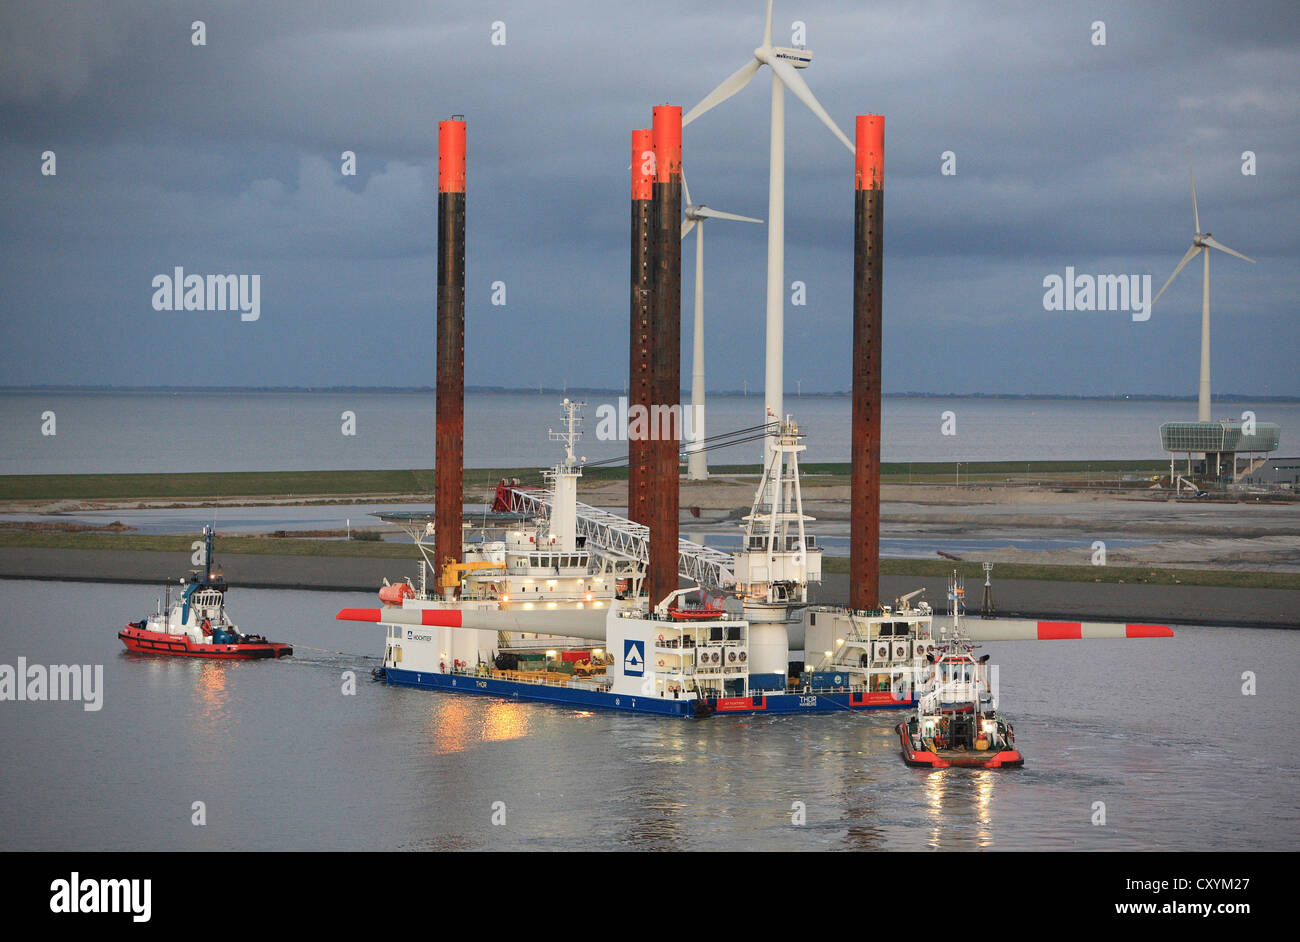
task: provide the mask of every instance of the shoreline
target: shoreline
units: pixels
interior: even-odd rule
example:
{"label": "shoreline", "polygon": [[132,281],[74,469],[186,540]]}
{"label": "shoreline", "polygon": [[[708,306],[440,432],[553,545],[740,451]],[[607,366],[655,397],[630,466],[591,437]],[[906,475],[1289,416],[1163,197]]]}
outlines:
{"label": "shoreline", "polygon": [[[1045,619],[1120,621],[1239,628],[1300,628],[1297,590],[1224,587],[999,579],[993,580],[997,616]],[[385,577],[395,581],[417,573],[416,559],[226,554],[220,557],[226,577],[233,587],[375,594]],[[0,579],[17,580],[92,582],[162,586],[177,579],[176,554],[150,551],[0,547]],[[882,595],[889,600],[923,586],[936,614],[945,615],[946,578],[933,576],[885,575],[881,579]],[[848,597],[848,576],[829,572],[822,583],[810,588],[811,604],[838,604]],[[978,586],[970,582],[971,604],[967,617],[978,618]]]}

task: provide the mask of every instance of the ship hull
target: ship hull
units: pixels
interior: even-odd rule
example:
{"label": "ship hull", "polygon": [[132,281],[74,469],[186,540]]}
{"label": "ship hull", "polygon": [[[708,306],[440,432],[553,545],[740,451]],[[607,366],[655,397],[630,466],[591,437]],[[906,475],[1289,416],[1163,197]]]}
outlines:
{"label": "ship hull", "polygon": [[1024,760],[1018,750],[1000,750],[996,752],[981,752],[960,753],[949,750],[934,752],[915,749],[906,722],[900,724],[895,728],[899,736],[903,761],[909,766],[914,767],[939,769],[953,767],[991,769],[1018,768],[1023,766]]}
{"label": "ship hull", "polygon": [[231,660],[279,658],[292,655],[294,649],[288,644],[269,642],[258,642],[223,644],[195,644],[187,635],[148,631],[132,627],[128,627],[119,632],[118,637],[132,653]]}
{"label": "ship hull", "polygon": [[389,667],[382,670],[382,679],[391,685],[547,703],[579,709],[600,709],[683,718],[697,718],[712,715],[807,714],[882,709],[905,709],[914,706],[914,702],[893,699],[888,693],[861,693],[843,692],[804,694],[779,693],[727,698],[679,699],[639,696],[470,675],[414,671]]}

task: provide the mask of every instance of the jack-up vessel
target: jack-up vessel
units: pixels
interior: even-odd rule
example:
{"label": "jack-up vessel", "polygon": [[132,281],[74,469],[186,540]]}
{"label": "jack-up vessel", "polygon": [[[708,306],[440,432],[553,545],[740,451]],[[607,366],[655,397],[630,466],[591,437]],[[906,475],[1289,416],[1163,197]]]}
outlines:
{"label": "jack-up vessel", "polygon": [[[580,403],[565,401],[565,459],[547,473],[551,487],[538,493],[502,482],[494,512],[478,517],[479,538],[464,541],[464,563],[427,558],[430,514],[389,514],[384,519],[405,525],[422,554],[419,580],[382,587],[379,608],[342,609],[337,618],[384,625],[386,632],[383,666],[375,673],[390,684],[682,717],[716,714],[807,713],[908,708],[923,653],[933,650],[930,607],[854,611],[824,607],[806,611],[806,580],[820,577],[821,550],[804,530],[796,455],[805,446],[793,421],[781,422],[778,443],[760,484],[741,553],[714,571],[735,595],[726,607],[683,604],[700,586],[681,588],[661,601],[642,597],[645,527],[620,520],[625,542],[590,537],[608,515],[577,503],[576,488],[582,469],[574,452]],[[789,633],[805,624],[808,637],[825,648],[800,675],[789,676]],[[546,652],[546,661],[535,670],[519,669],[522,655]],[[429,568],[441,573],[442,595],[427,591]],[[682,540],[683,559],[689,561],[693,544]],[[803,622],[790,622],[790,611],[806,616]],[[578,533],[581,509],[585,533]]]}

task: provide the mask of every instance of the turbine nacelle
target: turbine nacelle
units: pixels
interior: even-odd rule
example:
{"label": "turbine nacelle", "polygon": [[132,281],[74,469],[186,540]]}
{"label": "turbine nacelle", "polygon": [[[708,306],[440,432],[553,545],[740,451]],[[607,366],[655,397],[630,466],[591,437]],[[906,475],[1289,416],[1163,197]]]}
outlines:
{"label": "turbine nacelle", "polygon": [[808,49],[789,47],[771,47],[764,49],[755,49],[755,58],[763,62],[767,61],[761,53],[765,53],[769,56],[787,62],[796,69],[806,69],[811,63],[814,54]]}

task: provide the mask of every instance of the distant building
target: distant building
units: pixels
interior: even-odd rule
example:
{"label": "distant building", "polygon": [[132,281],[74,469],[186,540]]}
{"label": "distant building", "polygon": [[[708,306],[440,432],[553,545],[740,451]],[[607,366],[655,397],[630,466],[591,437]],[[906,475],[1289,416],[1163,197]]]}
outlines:
{"label": "distant building", "polygon": [[1240,474],[1238,478],[1238,484],[1285,488],[1300,491],[1300,456],[1289,458],[1270,458],[1265,460],[1256,468],[1249,472]]}
{"label": "distant building", "polygon": [[[1161,446],[1170,453],[1171,478],[1175,472],[1175,459],[1180,455],[1186,455],[1187,474],[1222,483],[1237,482],[1240,476],[1254,471],[1268,461],[1268,454],[1280,446],[1280,426],[1274,423],[1253,422],[1253,431],[1247,432],[1243,421],[1226,421],[1214,422],[1171,422],[1160,425]],[[1192,455],[1202,456],[1195,463]]]}

